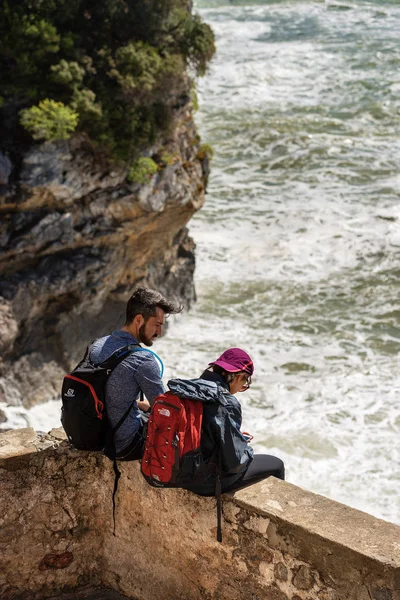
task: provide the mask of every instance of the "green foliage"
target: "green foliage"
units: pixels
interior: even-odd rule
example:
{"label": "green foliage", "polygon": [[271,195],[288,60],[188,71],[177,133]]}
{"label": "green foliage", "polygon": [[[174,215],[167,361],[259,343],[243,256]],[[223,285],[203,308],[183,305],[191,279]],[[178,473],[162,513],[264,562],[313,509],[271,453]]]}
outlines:
{"label": "green foliage", "polygon": [[127,177],[127,181],[131,183],[144,184],[148,183],[152,177],[152,176],[156,174],[158,170],[158,166],[153,159],[146,157],[141,157],[136,160],[129,170]]}
{"label": "green foliage", "polygon": [[191,88],[190,95],[193,108],[194,111],[197,111],[199,108],[198,97],[196,87],[194,82],[193,81]]}
{"label": "green foliage", "polygon": [[71,101],[71,107],[77,112],[80,117],[81,123],[86,119],[90,120],[93,119],[100,119],[102,115],[102,108],[101,104],[95,102],[96,96],[94,92],[87,88],[83,88],[79,89],[75,89]]}
{"label": "green foliage", "polygon": [[36,58],[40,58],[49,53],[57,53],[59,50],[60,37],[54,25],[43,19],[35,19],[28,15],[24,15],[22,24],[25,37],[29,44],[36,53]]}
{"label": "green foliage", "polygon": [[204,160],[204,158],[209,158],[207,159],[212,160],[214,153],[212,146],[208,144],[202,144],[197,154],[197,158],[200,160]]}
{"label": "green foliage", "polygon": [[20,120],[22,125],[32,136],[36,140],[45,140],[50,141],[67,140],[78,125],[78,114],[61,102],[57,102],[47,99],[40,102],[38,106],[33,106],[27,109],[22,110]]}
{"label": "green foliage", "polygon": [[160,161],[161,165],[165,167],[174,164],[177,158],[174,154],[169,152],[163,151],[160,156]]}
{"label": "green foliage", "polygon": [[127,92],[135,90],[135,92],[151,92],[157,81],[157,77],[162,67],[162,59],[155,48],[142,42],[137,42],[118,48],[115,54],[115,58],[109,57],[109,63],[111,68],[108,74],[110,78],[116,79],[123,91]]}
{"label": "green foliage", "polygon": [[[46,117],[47,126],[35,128],[31,123],[40,121],[38,113],[23,113],[24,127],[38,138],[46,130],[46,139],[56,134],[48,125],[51,120],[69,122],[62,135],[71,134],[73,122],[74,128],[87,134],[93,142],[118,158],[126,159],[139,154],[143,147],[154,142],[157,136],[169,130],[180,100],[190,94],[186,70],[188,66],[199,75],[203,74],[215,50],[214,37],[210,28],[198,16],[190,14],[187,0],[53,0],[0,0],[0,85],[8,115],[11,106],[20,109],[39,108],[40,102],[52,100],[64,106],[64,113]],[[78,114],[78,124],[73,120]]]}
{"label": "green foliage", "polygon": [[202,21],[201,17],[197,14],[193,15],[187,12],[185,8],[171,2],[171,9],[166,15],[160,31],[158,33],[158,43],[168,48],[170,53],[174,52],[184,57],[186,62],[192,66],[198,76],[204,75],[206,71],[207,65],[216,51],[214,34],[210,26]]}
{"label": "green foliage", "polygon": [[210,26],[202,21],[199,15],[195,15],[191,18],[186,18],[184,25],[185,29],[180,46],[182,52],[185,54],[199,76],[205,75],[208,64],[216,50],[215,46],[214,35]]}
{"label": "green foliage", "polygon": [[85,74],[85,69],[81,66],[75,61],[69,61],[69,62],[64,59],[62,59],[59,63],[50,67],[52,74],[52,80],[57,83],[71,87],[73,90],[75,86],[82,84]]}

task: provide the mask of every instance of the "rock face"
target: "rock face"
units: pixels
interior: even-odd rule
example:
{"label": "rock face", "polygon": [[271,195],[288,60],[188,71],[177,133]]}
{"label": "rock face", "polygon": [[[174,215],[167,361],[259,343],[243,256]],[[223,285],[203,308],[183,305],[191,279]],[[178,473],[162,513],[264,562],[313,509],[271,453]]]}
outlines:
{"label": "rock face", "polygon": [[193,301],[194,244],[186,228],[187,221],[204,202],[207,173],[207,162],[199,158],[199,140],[188,103],[177,111],[174,131],[146,153],[156,159],[166,152],[169,158],[166,165],[159,159],[160,169],[146,185],[127,183],[127,166],[112,166],[98,156],[85,138],[77,137],[68,142],[46,143],[30,148],[12,165],[7,157],[2,156],[2,172],[0,190],[0,404],[31,406],[58,395],[62,375],[77,362],[89,341],[121,325],[127,300],[136,284],[146,284],[178,299],[187,306]]}

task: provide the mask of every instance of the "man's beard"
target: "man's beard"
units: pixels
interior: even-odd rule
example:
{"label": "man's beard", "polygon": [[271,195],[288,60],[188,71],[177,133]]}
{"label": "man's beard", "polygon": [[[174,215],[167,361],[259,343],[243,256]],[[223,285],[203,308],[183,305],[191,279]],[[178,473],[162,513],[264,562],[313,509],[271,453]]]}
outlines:
{"label": "man's beard", "polygon": [[142,343],[147,346],[152,346],[153,344],[153,340],[147,337],[145,331],[146,323],[143,323],[141,327],[140,326],[138,334],[139,340],[139,342]]}

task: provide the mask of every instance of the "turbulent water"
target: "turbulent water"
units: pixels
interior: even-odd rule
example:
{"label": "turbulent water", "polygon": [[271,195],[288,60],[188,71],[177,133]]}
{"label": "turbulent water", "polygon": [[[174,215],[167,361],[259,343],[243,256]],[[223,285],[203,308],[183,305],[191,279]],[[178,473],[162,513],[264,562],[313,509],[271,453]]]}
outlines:
{"label": "turbulent water", "polygon": [[[154,346],[166,362],[166,376],[197,376],[205,365],[228,346],[243,346],[254,358],[256,369],[252,388],[241,395],[245,430],[252,431],[256,451],[275,454],[285,459],[288,481],[400,524],[400,404],[399,381],[400,313],[399,297],[400,275],[400,7],[397,0],[368,2],[363,0],[242,2],[222,0],[200,0],[196,8],[216,32],[217,54],[207,75],[198,86],[200,109],[196,119],[203,139],[215,148],[206,206],[189,224],[197,245],[196,287],[199,300],[191,312],[172,319],[167,335]],[[58,423],[58,405],[52,402],[44,409],[54,415],[46,420],[42,406],[26,417],[38,428]]]}

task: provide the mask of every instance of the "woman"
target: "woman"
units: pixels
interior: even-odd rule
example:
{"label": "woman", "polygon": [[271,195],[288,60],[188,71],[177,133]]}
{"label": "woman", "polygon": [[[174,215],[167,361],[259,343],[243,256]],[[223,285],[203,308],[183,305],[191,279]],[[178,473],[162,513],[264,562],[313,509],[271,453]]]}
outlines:
{"label": "woman", "polygon": [[248,443],[249,437],[240,432],[242,420],[241,407],[234,394],[247,390],[250,386],[254,368],[253,361],[247,353],[239,348],[232,348],[227,350],[205,370],[199,379],[191,380],[170,380],[167,385],[173,393],[183,398],[203,401],[203,418],[201,440],[201,447],[204,463],[200,480],[185,485],[186,488],[200,495],[210,496],[216,493],[216,480],[219,472],[221,481],[222,493],[243,488],[271,476],[284,480],[284,464],[280,459],[270,455],[256,454]]}

